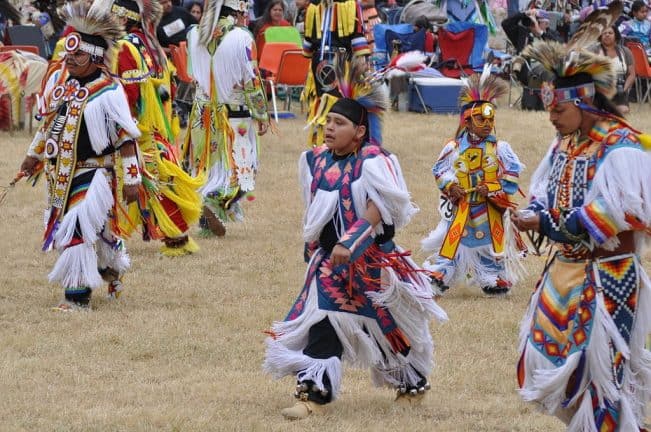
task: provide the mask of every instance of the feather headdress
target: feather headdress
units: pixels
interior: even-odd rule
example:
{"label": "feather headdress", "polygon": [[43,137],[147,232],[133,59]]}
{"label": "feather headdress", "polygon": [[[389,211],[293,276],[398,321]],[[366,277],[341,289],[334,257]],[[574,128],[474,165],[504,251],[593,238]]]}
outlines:
{"label": "feather headdress", "polygon": [[486,64],[481,74],[474,74],[468,78],[463,78],[463,86],[459,95],[459,104],[462,111],[470,104],[477,102],[487,102],[494,104],[496,100],[508,92],[508,85],[505,81],[491,73],[490,65]]}
{"label": "feather headdress", "polygon": [[[580,99],[585,96],[594,96],[595,91],[610,99],[616,92],[616,76],[612,60],[607,57],[587,51],[584,47],[591,42],[596,41],[601,33],[607,28],[613,24],[622,11],[622,3],[616,0],[606,9],[595,11],[589,15],[565,47],[557,42],[537,41],[523,49],[522,55],[536,60],[547,70],[553,73],[555,77],[554,82],[557,89],[550,84],[545,84],[540,92],[543,102],[548,109],[561,102]],[[572,78],[580,75],[590,77],[589,82],[578,82],[572,83]]]}
{"label": "feather headdress", "polygon": [[359,58],[355,58],[349,62],[346,54],[338,52],[335,56],[334,65],[334,71],[338,90],[342,97],[354,100],[365,109],[367,114],[369,143],[376,145],[382,145],[382,116],[389,106],[389,100],[386,88],[381,81],[369,73],[368,68],[363,59]]}
{"label": "feather headdress", "polygon": [[153,60],[158,67],[164,68],[167,60],[164,52],[159,42],[156,34],[156,30],[163,14],[163,9],[158,0],[113,0],[111,8],[111,12],[121,17],[125,17],[132,21],[139,23],[145,38],[145,43],[151,52]]}
{"label": "feather headdress", "polygon": [[[59,10],[59,15],[68,25],[76,30],[67,36],[65,44],[66,50],[70,52],[79,49],[89,52],[93,56],[102,58],[105,65],[110,65],[111,56],[115,41],[124,35],[122,27],[111,12],[110,4],[111,0],[96,0],[91,6],[85,0],[77,0],[63,5]],[[100,42],[98,46],[94,41]]]}

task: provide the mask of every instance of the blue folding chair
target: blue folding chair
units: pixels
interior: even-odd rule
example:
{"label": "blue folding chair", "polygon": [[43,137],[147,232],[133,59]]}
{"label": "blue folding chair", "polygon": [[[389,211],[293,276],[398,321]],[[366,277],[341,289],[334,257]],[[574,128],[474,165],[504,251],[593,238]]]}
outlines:
{"label": "blue folding chair", "polygon": [[413,26],[410,24],[398,24],[394,25],[386,24],[376,24],[373,29],[375,42],[374,51],[372,55],[372,62],[376,70],[378,70],[388,65],[391,46],[387,46],[386,37],[386,32],[390,30],[398,34],[403,35],[408,34],[413,32]]}

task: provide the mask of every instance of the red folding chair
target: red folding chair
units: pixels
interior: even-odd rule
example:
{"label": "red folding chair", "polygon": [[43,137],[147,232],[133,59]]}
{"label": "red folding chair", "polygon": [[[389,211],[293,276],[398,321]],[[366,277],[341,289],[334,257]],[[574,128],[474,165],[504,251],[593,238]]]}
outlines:
{"label": "red folding chair", "polygon": [[[638,42],[634,42],[630,41],[625,44],[629,48],[633,55],[635,67],[636,79],[636,94],[638,103],[643,103],[649,101],[651,98],[651,67],[644,48],[642,44]],[[646,85],[646,91],[643,95],[642,93],[644,89],[642,85],[643,81]]]}
{"label": "red folding chair", "polygon": [[470,75],[474,73],[470,60],[475,40],[475,32],[473,27],[458,33],[452,33],[444,28],[440,28],[438,34],[438,41],[440,53],[438,66],[437,68],[444,76],[452,78],[457,78]]}

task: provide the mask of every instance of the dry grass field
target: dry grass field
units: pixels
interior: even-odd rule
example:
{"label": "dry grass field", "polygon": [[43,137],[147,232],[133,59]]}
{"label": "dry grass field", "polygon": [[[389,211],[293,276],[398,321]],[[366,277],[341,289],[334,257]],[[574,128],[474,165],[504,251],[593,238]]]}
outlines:
{"label": "dry grass field", "polygon": [[[520,401],[516,388],[515,369],[518,324],[543,263],[533,255],[525,262],[530,275],[506,298],[483,298],[477,290],[452,289],[440,302],[451,318],[447,324],[432,327],[437,365],[431,377],[432,389],[422,406],[404,410],[393,405],[393,391],[371,387],[368,371],[345,369],[342,397],[330,406],[327,414],[297,423],[286,422],[278,412],[292,403],[293,378],[274,381],[262,371],[265,331],[273,320],[282,319],[302,286],[305,265],[302,260],[301,221],[302,212],[296,176],[297,157],[304,148],[303,120],[281,120],[280,134],[263,139],[256,200],[245,204],[246,223],[230,224],[225,239],[196,239],[202,248],[196,255],[174,259],[160,257],[157,243],[145,243],[136,238],[128,240],[133,268],[126,278],[126,292],[117,303],[104,299],[103,289],[94,295],[92,313],[63,314],[49,311],[63,293],[46,279],[57,255],[41,253],[43,184],[33,188],[22,182],[10,192],[0,210],[0,431],[507,431],[562,431],[562,424]],[[411,250],[420,263],[419,242],[437,223],[435,184],[430,169],[443,144],[456,128],[457,116],[388,113],[385,125],[385,146],[398,155],[415,203],[422,209],[406,229],[398,234],[398,243]],[[545,115],[503,108],[497,114],[497,136],[510,142],[528,168],[524,175],[524,188],[554,133]],[[31,139],[25,132],[0,133],[0,186],[10,183]],[[651,132],[651,109],[634,106],[630,120],[643,129]]]}

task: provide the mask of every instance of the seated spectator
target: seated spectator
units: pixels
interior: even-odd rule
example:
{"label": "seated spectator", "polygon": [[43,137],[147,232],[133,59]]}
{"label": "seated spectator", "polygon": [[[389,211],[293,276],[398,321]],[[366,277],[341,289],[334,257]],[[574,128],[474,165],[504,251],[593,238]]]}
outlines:
{"label": "seated spectator", "polygon": [[651,36],[651,23],[647,18],[649,9],[645,2],[641,0],[635,0],[631,7],[631,13],[632,19],[623,22],[619,28],[621,35],[627,38],[635,38],[643,45],[647,53],[651,52],[651,46],[650,42]]}
{"label": "seated spectator", "polygon": [[262,52],[265,42],[264,33],[266,29],[270,27],[287,26],[293,26],[284,18],[285,12],[285,5],[283,0],[271,0],[267,5],[267,7],[262,17],[256,22],[254,34],[258,53],[258,60]]}
{"label": "seated spectator", "polygon": [[203,14],[203,4],[197,1],[190,3],[186,8],[198,23],[201,21],[201,18]]}
{"label": "seated spectator", "polygon": [[590,47],[591,51],[608,56],[613,60],[617,77],[617,92],[612,101],[621,113],[625,114],[629,112],[629,92],[635,81],[635,68],[633,56],[630,50],[621,44],[621,35],[616,26],[608,27],[600,36],[598,43]]}
{"label": "seated spectator", "polygon": [[187,10],[182,7],[173,5],[171,0],[160,0],[160,4],[163,9],[163,15],[157,29],[157,36],[160,43],[167,52],[170,45],[179,45],[179,43],[186,40],[186,35],[190,26],[198,23],[195,19]]}
{"label": "seated spectator", "polygon": [[424,29],[425,31],[425,37],[424,52],[429,55],[435,52],[438,38],[436,34],[432,31],[432,27],[428,19],[425,15],[420,15],[415,21],[413,25],[413,31],[417,32]]}
{"label": "seated spectator", "polygon": [[548,12],[538,9],[530,9],[523,13],[519,13],[502,21],[502,27],[509,40],[514,46],[518,53],[522,51],[524,47],[531,43],[536,39],[562,41],[562,39],[558,33],[549,27],[550,22]]}

